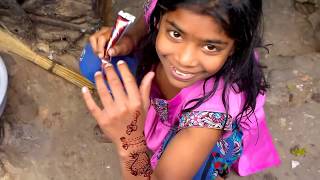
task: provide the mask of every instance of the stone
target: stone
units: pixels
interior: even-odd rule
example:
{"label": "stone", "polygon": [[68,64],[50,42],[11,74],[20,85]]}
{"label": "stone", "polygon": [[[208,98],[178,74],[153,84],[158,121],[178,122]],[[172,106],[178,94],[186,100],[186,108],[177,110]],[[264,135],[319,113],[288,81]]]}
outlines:
{"label": "stone", "polygon": [[67,21],[84,16],[89,12],[91,11],[91,3],[87,3],[78,1],[58,0],[60,1],[52,1],[42,5],[41,8],[36,9],[33,13],[34,13],[41,16],[53,17],[67,22]]}
{"label": "stone", "polygon": [[291,164],[292,169],[293,169],[300,165],[300,162],[298,161],[293,160],[292,159]]}
{"label": "stone", "polygon": [[81,32],[77,31],[60,28],[46,25],[40,25],[36,27],[37,38],[41,40],[44,40],[49,42],[58,41],[66,41],[73,42],[77,40],[82,34]]}
{"label": "stone", "polygon": [[316,29],[317,27],[320,23],[320,9],[317,10],[317,11],[311,14],[308,18],[309,21],[312,25],[313,29]]}
{"label": "stone", "polygon": [[311,97],[312,100],[318,103],[320,103],[320,93],[313,93]]}
{"label": "stone", "polygon": [[7,173],[4,165],[2,161],[0,159],[0,179],[2,179],[6,174]]}

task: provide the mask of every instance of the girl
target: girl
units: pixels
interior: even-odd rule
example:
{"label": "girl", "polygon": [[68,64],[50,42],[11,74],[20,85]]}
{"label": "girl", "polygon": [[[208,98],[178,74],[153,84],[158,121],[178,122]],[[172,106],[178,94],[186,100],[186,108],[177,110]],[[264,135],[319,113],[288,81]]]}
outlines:
{"label": "girl", "polygon": [[137,75],[138,79],[142,79],[139,88],[125,61],[118,61],[117,66],[122,77],[122,83],[117,75],[112,64],[107,64],[104,69],[112,94],[107,91],[101,71],[95,74],[97,89],[103,108],[98,107],[85,86],[83,89],[83,96],[88,108],[105,134],[109,137],[116,146],[124,179],[218,179],[225,178],[232,165],[240,175],[247,175],[280,163],[265,122],[263,108],[264,96],[267,86],[263,73],[254,53],[254,49],[260,45],[260,30],[262,10],[262,0],[159,0],[150,17],[150,32],[144,47]]}

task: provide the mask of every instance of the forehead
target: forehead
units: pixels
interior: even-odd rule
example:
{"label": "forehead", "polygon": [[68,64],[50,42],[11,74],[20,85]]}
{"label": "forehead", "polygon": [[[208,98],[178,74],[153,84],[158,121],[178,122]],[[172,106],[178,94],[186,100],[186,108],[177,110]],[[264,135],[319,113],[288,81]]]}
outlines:
{"label": "forehead", "polygon": [[163,20],[167,22],[171,22],[175,24],[183,31],[187,34],[197,37],[201,39],[210,39],[215,38],[218,36],[222,38],[228,38],[225,32],[219,23],[211,16],[197,13],[187,9],[182,8],[178,8],[177,10],[169,12],[164,15]]}

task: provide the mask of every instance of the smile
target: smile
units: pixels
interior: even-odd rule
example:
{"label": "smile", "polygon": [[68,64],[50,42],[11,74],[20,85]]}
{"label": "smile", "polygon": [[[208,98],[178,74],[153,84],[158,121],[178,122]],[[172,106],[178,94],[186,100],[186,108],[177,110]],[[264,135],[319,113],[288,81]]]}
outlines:
{"label": "smile", "polygon": [[173,76],[178,80],[183,81],[187,81],[191,79],[196,75],[194,74],[182,72],[178,70],[174,67],[171,67],[171,71]]}

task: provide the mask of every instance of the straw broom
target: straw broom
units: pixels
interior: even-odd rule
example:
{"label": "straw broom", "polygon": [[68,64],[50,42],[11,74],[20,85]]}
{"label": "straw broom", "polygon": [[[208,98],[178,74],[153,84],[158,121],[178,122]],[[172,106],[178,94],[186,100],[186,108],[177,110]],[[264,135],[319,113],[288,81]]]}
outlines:
{"label": "straw broom", "polygon": [[88,87],[90,91],[94,91],[94,85],[88,80],[79,74],[47,58],[43,57],[39,55],[33,51],[26,45],[18,39],[12,34],[8,32],[8,33],[3,31],[5,30],[0,29],[0,50],[4,50],[20,56],[30,61],[48,71],[61,77],[79,87],[83,87],[84,86]]}

